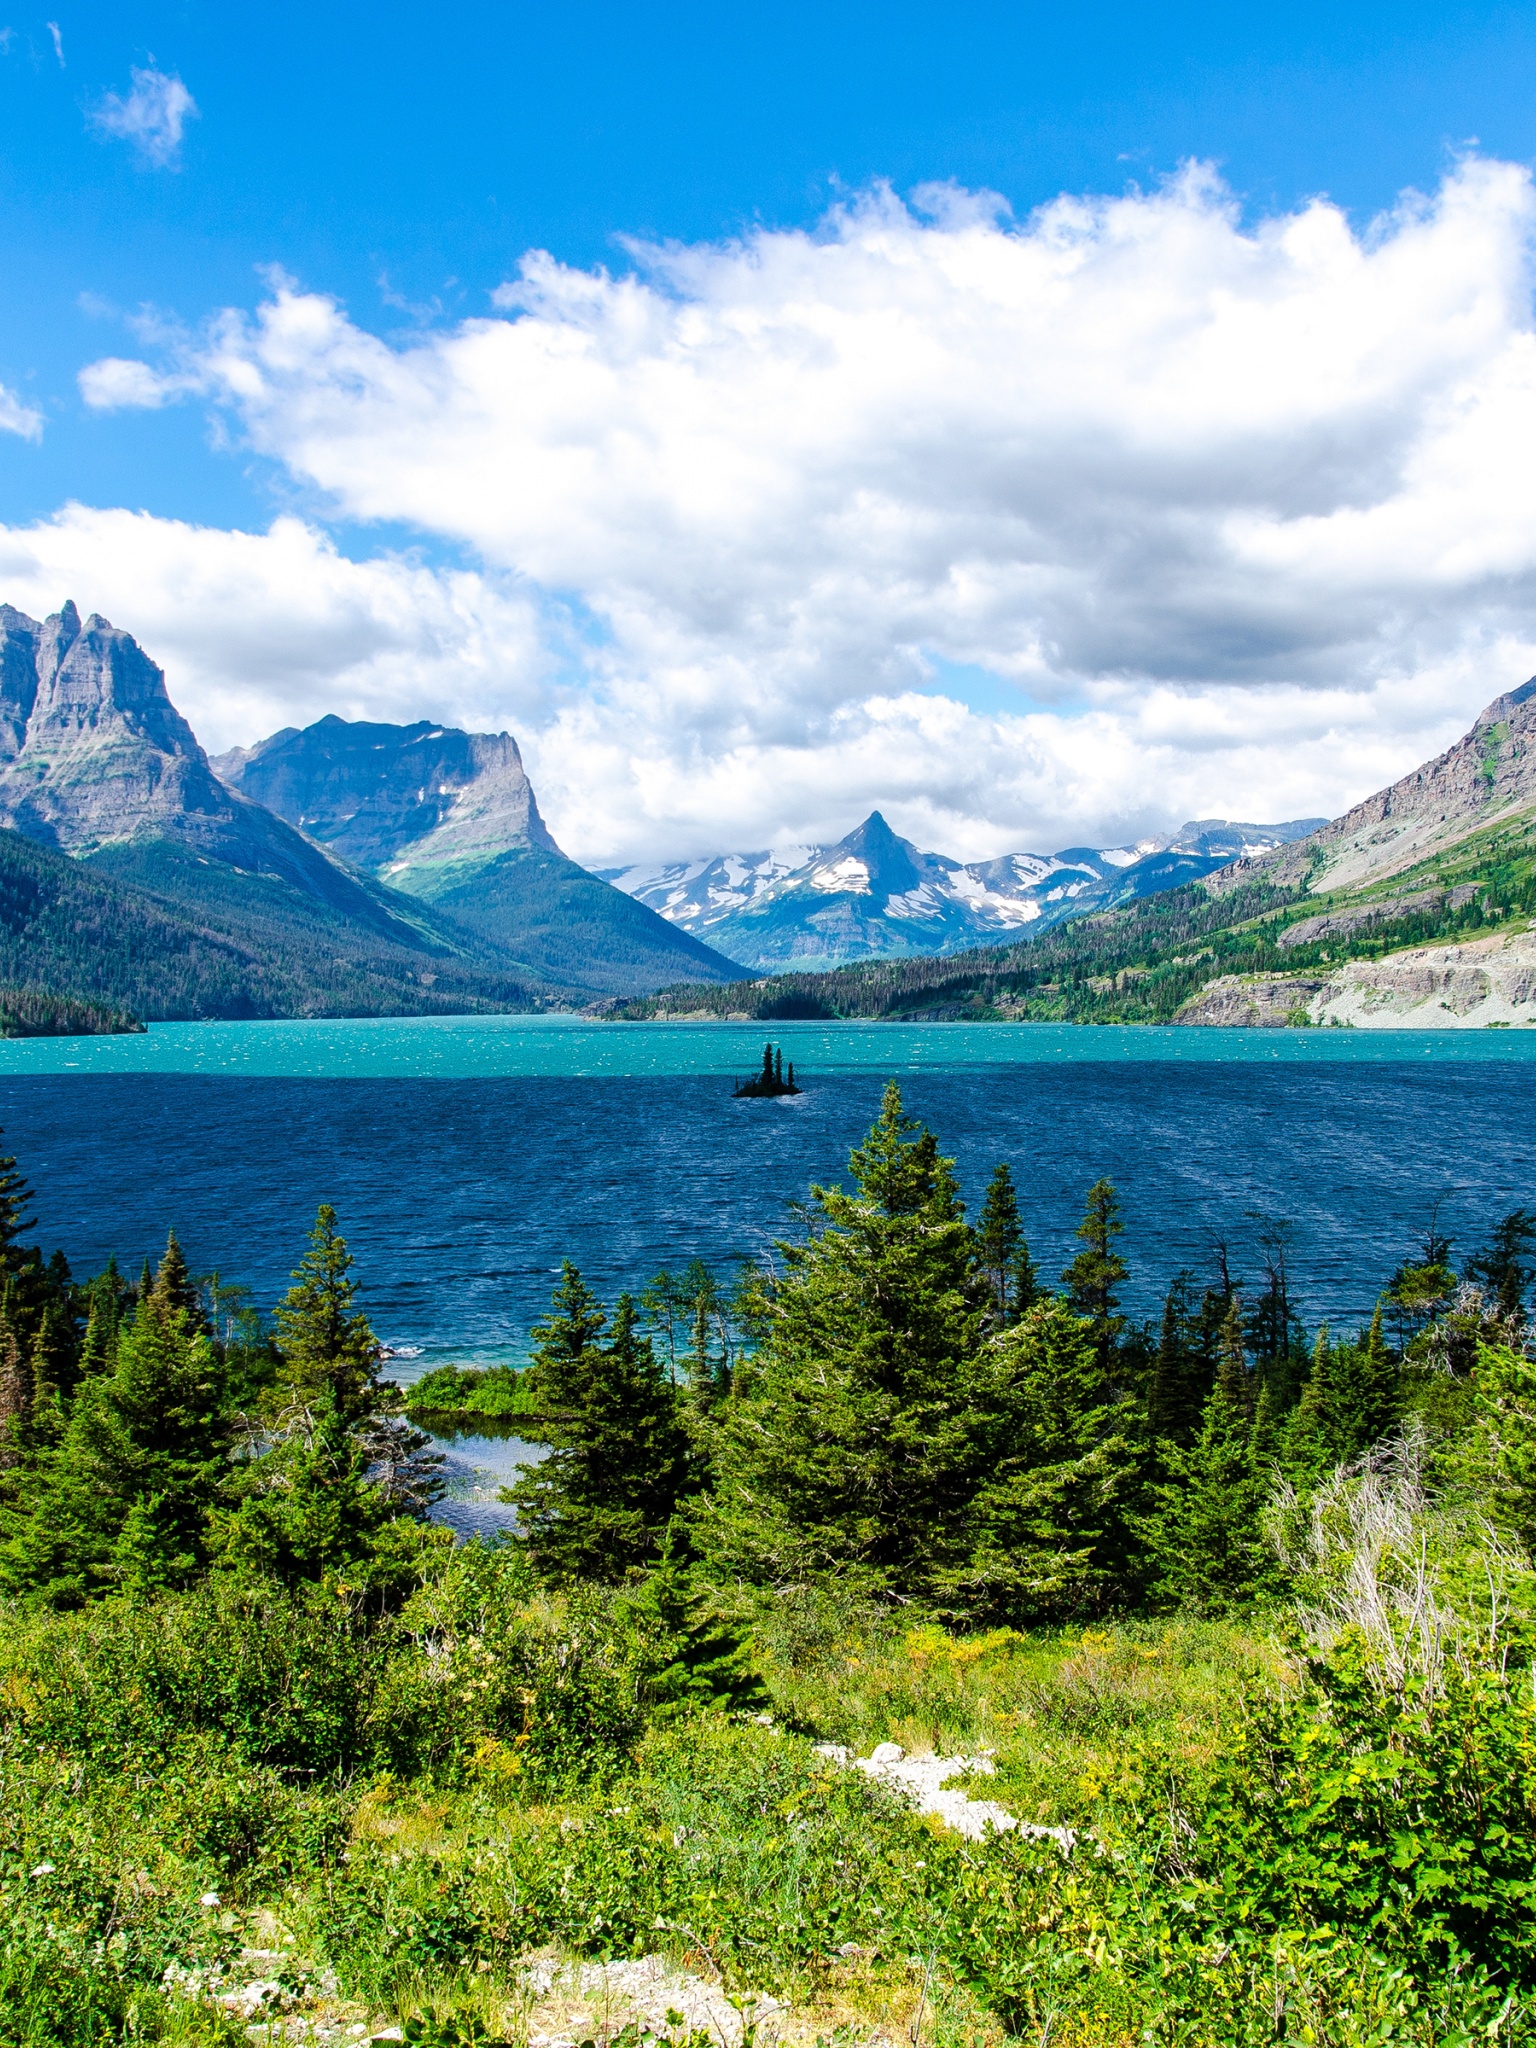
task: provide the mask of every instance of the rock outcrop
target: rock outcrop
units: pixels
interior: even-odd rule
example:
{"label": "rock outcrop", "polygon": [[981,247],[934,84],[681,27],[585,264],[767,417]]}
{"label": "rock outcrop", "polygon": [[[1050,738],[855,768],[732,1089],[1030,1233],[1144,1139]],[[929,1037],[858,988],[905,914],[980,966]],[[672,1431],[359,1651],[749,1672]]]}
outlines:
{"label": "rock outcrop", "polygon": [[1446,1029],[1536,1025],[1536,933],[1495,934],[1464,943],[1411,948],[1379,959],[1347,961],[1325,975],[1221,977],[1207,984],[1178,1014],[1177,1024],[1210,1026],[1341,1025],[1375,1029],[1408,1028]]}
{"label": "rock outcrop", "polygon": [[286,728],[249,750],[235,749],[210,764],[225,783],[266,806],[354,863],[393,880],[417,870],[481,864],[515,847],[560,852],[542,819],[515,740],[508,733],[474,734],[422,721],[406,726],[343,720],[331,714],[305,730]]}

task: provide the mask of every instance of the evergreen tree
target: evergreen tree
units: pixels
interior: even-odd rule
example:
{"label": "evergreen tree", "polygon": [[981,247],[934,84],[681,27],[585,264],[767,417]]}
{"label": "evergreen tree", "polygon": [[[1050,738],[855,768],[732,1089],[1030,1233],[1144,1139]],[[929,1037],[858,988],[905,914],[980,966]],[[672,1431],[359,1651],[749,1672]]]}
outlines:
{"label": "evergreen tree", "polygon": [[397,1391],[379,1381],[380,1348],[365,1313],[358,1307],[352,1256],[336,1228],[335,1210],[322,1204],[292,1286],[275,1311],[279,1364],[263,1402],[264,1430],[228,1487],[229,1506],[218,1516],[213,1540],[224,1568],[262,1571],[291,1583],[331,1581],[388,1602],[407,1591],[420,1558],[437,1537],[421,1525],[440,1488],[437,1457],[425,1455],[428,1439],[397,1415]]}
{"label": "evergreen tree", "polygon": [[25,1214],[33,1198],[32,1191],[20,1173],[16,1158],[11,1155],[0,1156],[0,1269],[10,1269],[20,1250],[19,1240],[24,1232],[32,1226],[33,1219]]}
{"label": "evergreen tree", "polygon": [[173,1229],[168,1235],[167,1244],[148,1296],[162,1314],[180,1312],[186,1316],[188,1327],[211,1335],[205,1312],[201,1288],[193,1281]]}
{"label": "evergreen tree", "polygon": [[1369,1327],[1354,1345],[1331,1345],[1326,1329],[1319,1329],[1310,1377],[1284,1434],[1284,1463],[1300,1480],[1313,1479],[1334,1465],[1358,1459],[1389,1433],[1400,1416],[1401,1388],[1399,1363],[1385,1344],[1379,1303]]}
{"label": "evergreen tree", "polygon": [[[1189,1447],[1168,1447],[1166,1481],[1154,1489],[1154,1508],[1143,1527],[1154,1564],[1154,1594],[1170,1606],[1221,1613],[1276,1588],[1276,1570],[1263,1536],[1262,1515],[1272,1484],[1267,1443],[1261,1445],[1252,1415],[1252,1378],[1244,1357],[1241,1319],[1235,1294],[1224,1327],[1218,1378],[1204,1406],[1199,1434]],[[1272,1439],[1267,1401],[1262,1403],[1264,1437]]]}
{"label": "evergreen tree", "polygon": [[972,1397],[981,1321],[969,1297],[970,1241],[950,1161],[939,1157],[935,1138],[907,1116],[893,1081],[866,1141],[849,1156],[854,1188],[814,1187],[815,1225],[807,1242],[779,1246],[784,1269],[749,1312],[759,1337],[757,1354],[737,1366],[731,1400],[720,1407],[710,1438],[716,1488],[699,1524],[700,1541],[721,1570],[758,1584],[783,1585],[832,1569],[906,1596],[921,1591],[966,1554],[968,1512],[984,1457],[984,1424]]}
{"label": "evergreen tree", "polygon": [[20,1339],[8,1310],[9,1287],[0,1299],[0,1470],[9,1471],[20,1465],[34,1444],[34,1384],[31,1360]]}
{"label": "evergreen tree", "polygon": [[354,1260],[337,1230],[335,1210],[329,1205],[320,1205],[307,1250],[292,1277],[295,1283],[277,1306],[275,1317],[280,1364],[271,1398],[278,1408],[331,1406],[343,1427],[379,1412],[384,1397],[379,1379],[380,1347],[364,1312],[356,1306],[358,1283],[351,1276]]}
{"label": "evergreen tree", "polygon": [[738,1713],[769,1704],[769,1697],[753,1669],[749,1642],[712,1609],[709,1589],[672,1530],[668,1530],[652,1568],[615,1602],[617,1615],[639,1639],[642,1693],[651,1719],[664,1720],[701,1708],[727,1709]]}
{"label": "evergreen tree", "polygon": [[[533,1330],[533,1362],[529,1377],[544,1412],[557,1415],[575,1411],[581,1404],[599,1340],[608,1317],[574,1265],[568,1259],[563,1262],[561,1280],[554,1292],[551,1315]],[[682,1295],[669,1287],[668,1304],[675,1310],[680,1304]]]}
{"label": "evergreen tree", "polygon": [[1524,1316],[1527,1294],[1536,1271],[1524,1263],[1524,1256],[1536,1242],[1536,1214],[1520,1207],[1499,1220],[1485,1249],[1467,1261],[1463,1276],[1480,1287],[1495,1300],[1499,1314]]}
{"label": "evergreen tree", "polygon": [[978,1376],[978,1404],[986,1411],[984,1474],[968,1514],[967,1556],[937,1581],[958,1619],[1044,1622],[1096,1611],[1123,1596],[1133,1569],[1125,1517],[1135,1476],[1135,1457],[1127,1438],[1134,1409],[1106,1381],[1092,1324],[1058,1300],[1047,1298],[988,1346]]}
{"label": "evergreen tree", "polygon": [[1489,1518],[1518,1537],[1528,1557],[1536,1557],[1536,1361],[1508,1345],[1484,1345],[1479,1352],[1473,1382],[1473,1426],[1453,1449],[1451,1468],[1476,1516]]}
{"label": "evergreen tree", "polygon": [[1075,1233],[1085,1246],[1062,1275],[1073,1310],[1091,1321],[1101,1372],[1109,1375],[1118,1341],[1125,1325],[1115,1290],[1129,1271],[1114,1249],[1113,1241],[1123,1230],[1117,1193],[1108,1178],[1101,1178],[1089,1189],[1084,1218]]}
{"label": "evergreen tree", "polygon": [[229,1436],[216,1357],[206,1335],[189,1329],[183,1312],[161,1315],[147,1299],[120,1332],[113,1371],[81,1382],[61,1442],[33,1459],[31,1510],[7,1515],[0,1579],[7,1589],[55,1606],[73,1606],[122,1584],[125,1573],[145,1583],[151,1540],[161,1583],[184,1584],[206,1556],[208,1519],[226,1473]]}
{"label": "evergreen tree", "polygon": [[993,1172],[974,1242],[974,1261],[989,1296],[989,1312],[1000,1328],[1019,1315],[1019,1282],[1024,1270],[1028,1270],[1030,1291],[1034,1292],[1034,1272],[1024,1237],[1012,1176],[1007,1163],[1000,1163]]}
{"label": "evergreen tree", "polygon": [[1149,1381],[1147,1399],[1147,1433],[1154,1446],[1164,1441],[1187,1447],[1200,1427],[1206,1388],[1195,1317],[1193,1276],[1186,1271],[1176,1275],[1165,1300],[1158,1344]]}
{"label": "evergreen tree", "polygon": [[607,1343],[598,1342],[603,1319],[575,1268],[566,1263],[555,1313],[544,1330],[559,1329],[556,1350],[540,1354],[541,1385],[560,1403],[551,1427],[552,1451],[502,1495],[519,1509],[519,1539],[542,1576],[559,1584],[585,1580],[613,1582],[654,1559],[689,1482],[689,1449],[674,1389],[637,1326],[635,1302],[628,1294],[619,1297]]}

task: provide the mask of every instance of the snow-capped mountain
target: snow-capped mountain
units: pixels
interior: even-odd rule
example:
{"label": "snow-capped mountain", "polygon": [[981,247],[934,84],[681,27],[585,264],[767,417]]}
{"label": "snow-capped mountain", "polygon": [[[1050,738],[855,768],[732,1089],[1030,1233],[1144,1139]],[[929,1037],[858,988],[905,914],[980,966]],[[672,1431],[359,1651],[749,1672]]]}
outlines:
{"label": "snow-capped mountain", "polygon": [[815,970],[862,958],[944,954],[1045,930],[1065,918],[1169,888],[1211,872],[1236,857],[1261,853],[1312,832],[1320,819],[1257,826],[1218,820],[1191,821],[1172,835],[1105,849],[1074,847],[1049,855],[1018,853],[967,865],[899,838],[877,811],[843,840],[830,847],[797,847],[603,871],[604,877],[695,937],[752,968]]}

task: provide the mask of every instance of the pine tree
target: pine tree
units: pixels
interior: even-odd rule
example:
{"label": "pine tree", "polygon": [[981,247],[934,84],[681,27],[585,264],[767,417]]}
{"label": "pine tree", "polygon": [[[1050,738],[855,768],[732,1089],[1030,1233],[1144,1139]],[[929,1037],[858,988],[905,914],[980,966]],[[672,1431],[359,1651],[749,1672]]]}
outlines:
{"label": "pine tree", "polygon": [[80,1384],[61,1443],[37,1456],[30,1512],[7,1517],[7,1540],[0,1554],[0,1581],[7,1589],[51,1605],[74,1606],[121,1583],[116,1546],[125,1539],[139,1560],[132,1568],[142,1578],[146,1532],[152,1525],[166,1583],[184,1583],[207,1553],[207,1524],[226,1473],[229,1435],[217,1362],[207,1337],[188,1328],[184,1313],[161,1316],[146,1299],[120,1332],[114,1369]]}
{"label": "pine tree", "polygon": [[264,1447],[234,1473],[212,1540],[225,1568],[262,1571],[291,1583],[330,1581],[389,1603],[407,1590],[420,1558],[436,1539],[422,1524],[440,1488],[437,1457],[426,1455],[428,1440],[395,1413],[397,1395],[379,1380],[380,1347],[357,1297],[352,1256],[337,1230],[335,1212],[323,1204],[292,1286],[275,1311],[280,1364],[264,1399]]}
{"label": "pine tree", "polygon": [[689,1449],[674,1389],[638,1328],[635,1303],[627,1293],[618,1299],[607,1344],[598,1342],[602,1320],[576,1269],[567,1263],[550,1325],[562,1326],[555,1374],[550,1375],[550,1354],[541,1355],[542,1387],[554,1388],[561,1405],[551,1426],[552,1451],[502,1495],[519,1510],[519,1539],[542,1576],[558,1584],[584,1580],[614,1582],[654,1559],[689,1482]]}
{"label": "pine tree", "polygon": [[848,1161],[855,1188],[814,1187],[815,1224],[807,1241],[780,1246],[783,1270],[750,1309],[759,1349],[736,1368],[732,1398],[719,1409],[710,1440],[716,1488],[699,1521],[699,1541],[723,1569],[756,1585],[799,1582],[808,1574],[832,1569],[903,1595],[919,1592],[967,1552],[967,1512],[980,1475],[985,1418],[976,1412],[972,1388],[981,1329],[970,1295],[970,1241],[950,1161],[939,1157],[935,1138],[906,1115],[895,1082],[886,1088],[880,1117]]}
{"label": "pine tree", "polygon": [[639,1637],[642,1693],[651,1720],[664,1720],[702,1708],[727,1709],[738,1713],[768,1704],[768,1695],[752,1667],[750,1643],[711,1608],[710,1591],[673,1531],[667,1531],[652,1569],[615,1603],[617,1616]]}
{"label": "pine tree", "polygon": [[1147,1433],[1154,1446],[1164,1441],[1186,1447],[1200,1428],[1206,1389],[1194,1323],[1193,1278],[1187,1271],[1176,1275],[1165,1301],[1158,1344],[1147,1394]]}
{"label": "pine tree", "polygon": [[[574,1265],[569,1260],[563,1261],[561,1281],[554,1292],[551,1315],[533,1330],[533,1362],[529,1379],[545,1412],[558,1415],[574,1411],[581,1405],[597,1344],[607,1322],[606,1314]],[[681,1297],[669,1293],[669,1305],[675,1310]]]}
{"label": "pine tree", "polygon": [[188,1327],[211,1335],[205,1311],[201,1288],[193,1281],[173,1229],[168,1235],[167,1245],[149,1292],[149,1298],[161,1314],[180,1312],[186,1316]]}
{"label": "pine tree", "polygon": [[11,1155],[0,1156],[0,1269],[8,1269],[13,1265],[22,1233],[32,1227],[33,1219],[24,1213],[34,1198],[19,1170],[16,1158]]}
{"label": "pine tree", "polygon": [[782,1047],[775,1051],[773,1074],[776,1084],[782,1085],[784,1077]]}
{"label": "pine tree", "polygon": [[[1204,1406],[1199,1434],[1192,1445],[1167,1452],[1168,1480],[1154,1489],[1155,1508],[1143,1527],[1154,1562],[1154,1594],[1170,1605],[1206,1612],[1221,1613],[1274,1589],[1277,1577],[1263,1533],[1262,1516],[1271,1485],[1269,1444],[1258,1445],[1252,1413],[1252,1379],[1244,1357],[1241,1319],[1235,1294],[1224,1327],[1218,1378]],[[1268,1403],[1263,1404],[1264,1436],[1270,1436]]]}
{"label": "pine tree", "polygon": [[973,1622],[990,1618],[1026,1624],[1060,1620],[1101,1609],[1123,1595],[1131,1570],[1125,1514],[1135,1477],[1135,1457],[1128,1440],[1133,1408],[1106,1381],[1092,1324],[1057,1299],[1034,1304],[1020,1323],[995,1338],[984,1355],[978,1391],[988,1417],[984,1476],[968,1515],[970,1547],[964,1562],[938,1581],[957,1619]]}
{"label": "pine tree", "polygon": [[1086,1249],[1077,1255],[1062,1276],[1073,1310],[1091,1321],[1101,1372],[1110,1373],[1118,1340],[1125,1327],[1115,1290],[1127,1275],[1127,1267],[1114,1250],[1113,1241],[1123,1230],[1117,1193],[1108,1178],[1101,1178],[1089,1189],[1084,1218],[1076,1232]]}
{"label": "pine tree", "polygon": [[10,1290],[8,1286],[0,1300],[0,1470],[9,1471],[19,1467],[34,1444],[35,1389],[31,1362],[8,1311]]}
{"label": "pine tree", "polygon": [[292,1276],[295,1283],[275,1309],[277,1344],[282,1360],[271,1397],[278,1407],[319,1407],[329,1403],[344,1427],[378,1412],[383,1397],[379,1379],[380,1347],[365,1314],[355,1304],[359,1284],[351,1276],[354,1260],[337,1230],[335,1209],[321,1204],[310,1237],[310,1246]]}
{"label": "pine tree", "polygon": [[1016,1286],[1020,1256],[1028,1265],[1028,1256],[1011,1172],[1006,1163],[999,1163],[993,1173],[975,1236],[974,1262],[990,1296],[991,1314],[999,1327],[1014,1319],[1017,1307]]}
{"label": "pine tree", "polygon": [[1464,1269],[1464,1277],[1493,1297],[1500,1315],[1524,1315],[1527,1293],[1536,1272],[1524,1263],[1524,1256],[1536,1242],[1536,1214],[1520,1207],[1499,1220],[1484,1251],[1469,1259]]}

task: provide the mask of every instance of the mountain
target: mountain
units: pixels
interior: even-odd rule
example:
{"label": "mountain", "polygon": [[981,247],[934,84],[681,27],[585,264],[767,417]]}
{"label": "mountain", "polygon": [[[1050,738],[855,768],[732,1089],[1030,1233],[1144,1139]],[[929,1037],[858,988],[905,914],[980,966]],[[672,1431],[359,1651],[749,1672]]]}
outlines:
{"label": "mountain", "polygon": [[[164,675],[129,635],[69,604],[42,623],[0,605],[0,874],[3,974],[19,989],[50,990],[159,1017],[377,1013],[518,1008],[580,995],[424,904],[351,869],[273,813],[222,784],[167,693]],[[68,917],[78,922],[79,944],[68,940]]]}
{"label": "mountain", "polygon": [[1450,1028],[1536,1024],[1536,683],[1535,679],[1494,701],[1455,746],[1332,822],[1266,852],[1245,852],[1208,874],[1111,909],[1089,911],[1027,940],[932,959],[869,960],[819,974],[788,971],[725,988],[680,987],[619,1011],[625,1016],[862,1017],[988,1018],[1027,1021]]}
{"label": "mountain", "polygon": [[860,959],[917,955],[942,956],[1006,937],[1040,934],[1066,919],[1173,887],[1211,872],[1238,856],[1262,853],[1314,830],[1318,818],[1268,826],[1194,820],[1172,835],[1106,850],[1077,847],[1048,855],[1020,853],[969,864],[921,850],[896,834],[878,811],[834,846],[720,856],[692,862],[603,870],[605,878],[682,929],[757,969],[813,971]]}
{"label": "mountain", "polygon": [[331,714],[302,730],[286,728],[254,747],[219,756],[211,765],[231,788],[263,805],[345,860],[494,945],[553,982],[608,994],[650,989],[681,977],[728,980],[740,973],[738,964],[574,862],[559,849],[541,818],[515,742],[508,734],[471,734],[423,721],[407,726],[345,721]]}

